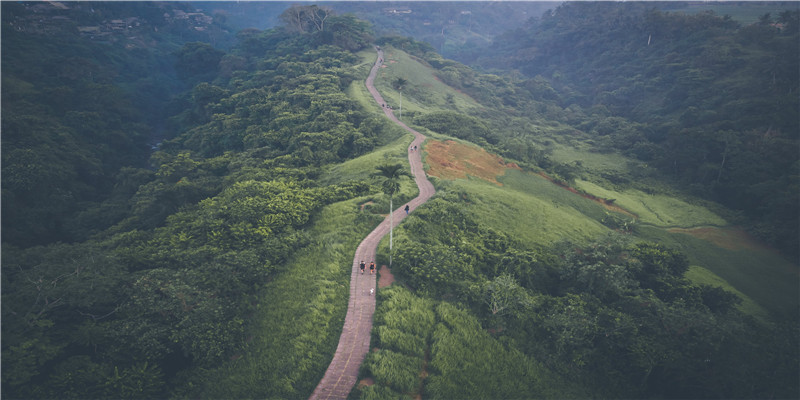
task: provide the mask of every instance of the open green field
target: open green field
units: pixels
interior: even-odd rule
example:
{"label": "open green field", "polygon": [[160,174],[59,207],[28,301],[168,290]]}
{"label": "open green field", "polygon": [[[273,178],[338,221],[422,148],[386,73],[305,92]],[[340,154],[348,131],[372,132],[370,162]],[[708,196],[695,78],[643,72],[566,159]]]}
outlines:
{"label": "open green field", "polygon": [[609,154],[605,153],[591,152],[585,144],[580,143],[576,143],[576,146],[558,143],[553,143],[548,147],[551,151],[550,155],[553,160],[562,163],[570,163],[577,160],[581,162],[584,168],[598,172],[621,173],[627,172],[627,162],[630,160],[618,154]]}
{"label": "open green field", "polygon": [[588,181],[576,180],[576,187],[590,194],[606,199],[615,199],[614,203],[619,206],[637,215],[641,224],[650,224],[661,227],[692,227],[709,225],[714,226],[723,226],[728,224],[725,220],[703,207],[690,204],[677,198],[661,194],[649,194],[633,189],[627,189],[621,192],[607,189]]}
{"label": "open green field", "polygon": [[[727,221],[709,209],[666,194],[659,187],[652,195],[636,189],[612,189],[588,180],[576,180],[577,188],[600,198],[615,199],[613,203],[639,216],[633,235],[643,240],[659,242],[682,251],[694,266],[688,277],[698,283],[716,284],[741,295],[744,301],[740,309],[763,319],[767,313],[785,313],[797,310],[800,293],[798,289],[798,267],[770,250],[756,247],[730,249],[684,233],[671,233],[667,228],[728,227]],[[464,192],[470,199],[469,209],[483,224],[503,231],[532,246],[546,246],[563,239],[588,241],[611,230],[599,222],[610,212],[598,203],[566,190],[535,174],[510,169],[498,179],[503,187],[476,178],[458,179],[451,181],[433,179],[438,191]],[[634,163],[620,155],[592,152],[584,143],[573,146],[559,142],[551,144],[552,158],[562,164],[578,160],[591,176],[598,173],[625,175],[628,179],[641,171],[628,171]],[[401,51],[387,49],[387,60],[398,60],[375,82],[383,93],[396,93],[389,85],[388,80],[400,76],[409,80],[411,85],[427,86],[439,93],[459,93],[433,78],[431,68],[424,66]],[[439,109],[420,102],[414,97],[404,97],[404,109],[426,112]],[[457,103],[462,107],[475,105],[470,98],[461,95],[465,103]],[[339,166],[346,172],[352,166]]]}
{"label": "open green field", "polygon": [[769,314],[765,308],[761,306],[751,298],[734,287],[724,279],[705,268],[697,266],[690,266],[689,270],[686,274],[687,278],[698,284],[703,284],[720,287],[726,290],[734,293],[742,299],[742,303],[739,305],[739,309],[746,313],[754,316],[763,321],[769,321]]}
{"label": "open green field", "polygon": [[[530,174],[512,179],[504,179],[505,186],[501,187],[479,179],[459,179],[436,187],[445,190],[468,193],[470,203],[467,207],[479,221],[489,226],[507,233],[524,243],[542,246],[546,246],[562,240],[586,241],[608,230],[597,221],[587,216],[584,211],[599,217],[604,213],[601,206],[593,207],[590,200],[584,199],[558,187],[537,176]],[[552,186],[558,190],[538,192],[528,191],[538,186],[542,187],[548,185]],[[523,175],[521,172],[508,171],[509,173]],[[573,196],[577,199],[566,199]]]}
{"label": "open green field", "polygon": [[443,83],[434,76],[431,68],[421,63],[406,53],[386,45],[383,49],[385,57],[384,64],[386,68],[381,68],[375,81],[375,85],[390,106],[396,110],[400,108],[400,93],[392,87],[392,83],[398,78],[405,78],[408,82],[403,90],[403,112],[428,112],[450,110],[463,112],[482,107],[470,97]]}
{"label": "open green field", "polygon": [[320,176],[320,181],[326,184],[338,183],[350,180],[368,179],[375,172],[375,168],[379,165],[388,164],[407,164],[408,160],[407,155],[408,147],[414,137],[401,131],[392,131],[392,141],[386,145],[377,149],[370,153],[364,155],[330,167]]}
{"label": "open green field", "polygon": [[[725,281],[729,286],[742,293],[770,312],[782,314],[796,314],[800,297],[800,288],[798,288],[798,267],[768,248],[746,248],[726,249],[706,240],[682,233],[672,233],[658,227],[641,226],[636,228],[636,235],[645,239],[658,242],[681,251],[686,254],[692,264],[706,269]],[[743,309],[756,315],[761,313],[755,308],[749,308],[745,302]],[[698,278],[698,274],[689,274],[689,278]],[[706,278],[700,277],[699,283],[703,283]]]}

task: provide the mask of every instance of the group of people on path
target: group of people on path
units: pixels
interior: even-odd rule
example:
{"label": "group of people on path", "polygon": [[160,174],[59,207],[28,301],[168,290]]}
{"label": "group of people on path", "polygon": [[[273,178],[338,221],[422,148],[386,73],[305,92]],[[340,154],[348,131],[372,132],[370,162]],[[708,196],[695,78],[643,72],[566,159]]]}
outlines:
{"label": "group of people on path", "polygon": [[[359,266],[362,274],[365,272],[366,266],[365,262],[362,259]],[[372,261],[369,266],[370,272],[372,274],[376,273],[375,272],[375,265],[374,261]]]}

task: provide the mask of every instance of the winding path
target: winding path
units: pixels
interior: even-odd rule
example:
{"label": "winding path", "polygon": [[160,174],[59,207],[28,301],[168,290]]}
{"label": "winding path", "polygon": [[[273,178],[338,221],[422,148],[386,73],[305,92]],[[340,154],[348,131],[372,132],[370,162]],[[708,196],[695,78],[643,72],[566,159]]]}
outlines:
{"label": "winding path", "polygon": [[[360,367],[369,349],[370,336],[375,308],[375,296],[370,294],[370,289],[376,289],[376,276],[366,273],[362,275],[357,268],[361,259],[368,263],[374,260],[378,243],[390,231],[390,217],[388,216],[357,247],[351,270],[350,299],[343,329],[336,352],[324,376],[309,399],[346,399],[356,382]],[[383,109],[384,114],[391,120],[413,134],[415,138],[410,146],[416,146],[420,148],[426,137],[420,133],[410,128],[395,117],[392,110],[383,106],[386,102],[374,86],[374,80],[383,61],[383,51],[376,47],[378,56],[365,83],[368,90],[375,100]],[[426,177],[423,169],[420,151],[409,152],[409,160],[412,174],[419,189],[419,195],[408,203],[411,211],[428,200],[436,191]],[[394,226],[398,225],[406,215],[403,204],[393,212]]]}

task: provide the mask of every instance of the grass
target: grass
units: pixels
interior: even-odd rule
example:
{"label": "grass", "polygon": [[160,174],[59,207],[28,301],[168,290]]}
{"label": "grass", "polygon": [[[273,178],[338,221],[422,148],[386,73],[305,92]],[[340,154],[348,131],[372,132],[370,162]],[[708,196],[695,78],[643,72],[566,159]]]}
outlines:
{"label": "grass", "polygon": [[[413,139],[412,134],[403,134],[395,136],[391,142],[369,153],[342,163],[330,166],[324,171],[319,180],[322,184],[333,184],[351,180],[369,179],[376,171],[377,165],[400,163],[398,164],[408,165],[407,151],[409,144]],[[406,183],[407,179],[400,182]],[[410,172],[407,166],[406,170]]]}
{"label": "grass", "polygon": [[[454,89],[435,78],[432,68],[421,63],[404,52],[385,45],[383,49],[386,68],[381,68],[375,82],[376,87],[386,100],[393,108],[398,109],[400,105],[400,93],[392,87],[392,83],[398,78],[402,78],[408,81],[403,91],[403,112],[429,112],[449,110],[467,112],[473,108],[483,108],[470,97]],[[449,97],[453,101],[448,101]]]}
{"label": "grass", "polygon": [[722,278],[705,268],[692,265],[689,269],[685,276],[697,284],[704,284],[719,287],[727,291],[733,292],[742,299],[742,303],[737,307],[742,311],[759,319],[760,321],[765,322],[769,320],[769,312],[748,296],[729,284],[726,280]]}
{"label": "grass", "polygon": [[548,245],[564,239],[580,241],[588,240],[609,230],[598,221],[605,215],[605,210],[599,205],[565,190],[536,175],[509,169],[500,180],[505,186],[501,187],[478,179],[456,180],[445,186],[447,190],[468,192],[471,200],[469,208],[479,222],[507,233],[524,243],[532,243],[538,245]]}
{"label": "grass", "polygon": [[441,303],[436,307],[437,317],[440,322],[434,331],[430,367],[431,376],[426,384],[426,393],[433,398],[564,398],[585,397],[580,395],[580,385],[564,382],[540,364],[522,353],[504,345],[481,328],[474,316],[448,303]]}
{"label": "grass", "polygon": [[610,154],[594,152],[589,151],[589,146],[576,141],[577,147],[553,142],[545,148],[552,150],[550,157],[555,161],[561,163],[570,163],[574,161],[580,161],[584,168],[593,172],[622,173],[626,173],[629,160],[623,156],[618,154]]}
{"label": "grass", "polygon": [[[726,282],[728,286],[745,295],[742,300],[749,298],[771,313],[796,316],[800,302],[800,289],[798,285],[798,267],[782,257],[777,253],[767,248],[753,249],[742,248],[732,250],[717,246],[703,239],[681,233],[671,233],[666,230],[651,226],[639,226],[636,230],[637,235],[641,238],[660,243],[679,250],[686,254],[692,265],[701,266]],[[762,314],[758,308],[748,307],[744,309],[757,317]],[[695,273],[688,278],[700,278],[696,283],[704,283],[709,279]]]}
{"label": "grass", "polygon": [[359,241],[374,227],[356,223],[357,205],[363,199],[355,199],[326,206],[315,219],[309,232],[314,242],[304,249],[297,251],[295,258],[288,262],[284,271],[265,287],[249,333],[252,337],[240,358],[229,362],[209,374],[206,396],[212,398],[307,398],[320,380],[332,358],[341,332],[349,296],[349,279],[353,253]]}
{"label": "grass", "polygon": [[[760,308],[777,313],[796,312],[798,305],[797,267],[771,251],[754,249],[731,250],[719,247],[710,242],[684,234],[667,232],[666,228],[675,227],[687,228],[699,226],[727,226],[728,222],[707,207],[697,205],[664,193],[664,188],[655,188],[656,195],[632,188],[615,190],[587,180],[577,180],[577,188],[601,198],[615,199],[615,204],[638,215],[635,233],[641,239],[663,243],[684,252],[693,264],[705,268],[727,282],[730,287],[757,303],[756,307],[747,305],[743,308],[754,316],[764,315]],[[562,239],[579,241],[592,239],[608,231],[600,222],[607,211],[598,204],[561,188],[533,174],[508,169],[498,180],[503,183],[502,187],[474,178],[452,180],[432,179],[438,191],[448,190],[467,193],[472,203],[467,206],[480,222],[510,234],[524,243],[547,246]],[[588,145],[580,144],[573,146],[551,141],[552,159],[565,164],[579,159],[589,176],[598,176],[606,173],[625,177],[640,176],[642,171],[630,171],[631,165],[625,157],[615,154],[603,154],[589,151]],[[413,66],[395,68],[402,73],[409,72],[409,81],[425,82],[419,75],[432,71],[394,49],[394,57],[402,62],[393,65],[400,65],[407,61]],[[416,107],[422,111],[425,105],[416,105],[407,99],[403,107]],[[380,248],[389,247],[384,240]]]}
{"label": "grass", "polygon": [[615,204],[637,215],[640,223],[649,224],[661,227],[679,227],[683,228],[701,226],[722,226],[727,225],[726,221],[706,208],[690,204],[671,196],[659,194],[648,194],[636,189],[628,189],[621,191],[610,190],[588,181],[579,180],[575,182],[577,188],[593,195],[608,199],[615,199]]}
{"label": "grass", "polygon": [[402,393],[409,395],[418,394],[422,384],[425,356],[429,347],[428,342],[436,322],[433,301],[416,296],[404,288],[396,285],[378,291],[376,314],[374,318],[373,341],[379,348],[368,354],[362,369],[362,375],[371,377],[376,384],[368,388],[362,388],[353,397],[365,399],[380,397],[379,393],[391,397],[398,396]]}
{"label": "grass", "polygon": [[[349,97],[357,101],[365,111],[383,116],[382,108],[376,103],[367,89],[364,80],[359,79],[352,82],[346,91]],[[377,53],[372,49],[368,49],[357,52],[357,56],[361,58],[361,62],[352,68],[358,71],[359,76],[367,77],[377,57]]]}

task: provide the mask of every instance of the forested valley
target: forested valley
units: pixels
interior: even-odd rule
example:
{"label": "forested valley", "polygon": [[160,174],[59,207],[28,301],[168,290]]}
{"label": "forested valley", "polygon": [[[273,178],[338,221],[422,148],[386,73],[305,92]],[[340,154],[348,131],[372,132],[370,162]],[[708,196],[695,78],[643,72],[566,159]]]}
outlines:
{"label": "forested valley", "polygon": [[[748,25],[713,13],[688,14],[664,11],[645,3],[564,3],[528,20],[524,26],[472,44],[455,61],[442,57],[431,44],[401,36],[379,36],[371,23],[320,4],[285,5],[274,28],[237,30],[226,12],[202,10],[203,3],[87,2],[2,2],[2,393],[11,399],[200,398],[308,398],[333,357],[346,311],[354,246],[385,216],[390,203],[374,173],[377,166],[406,162],[408,140],[365,95],[364,83],[378,45],[387,53],[386,74],[377,85],[393,108],[404,98],[403,120],[439,141],[479,147],[514,167],[496,184],[474,179],[433,178],[438,195],[408,216],[394,233],[393,285],[378,291],[371,347],[352,398],[797,398],[800,394],[800,331],[797,269],[800,220],[799,12],[796,6]],[[667,229],[740,226],[770,246],[769,253],[719,247]],[[415,197],[416,186],[404,179],[394,206]],[[388,243],[381,243],[377,263],[389,265]],[[586,199],[591,191],[608,194],[599,202]],[[760,273],[768,278],[741,283]]]}

